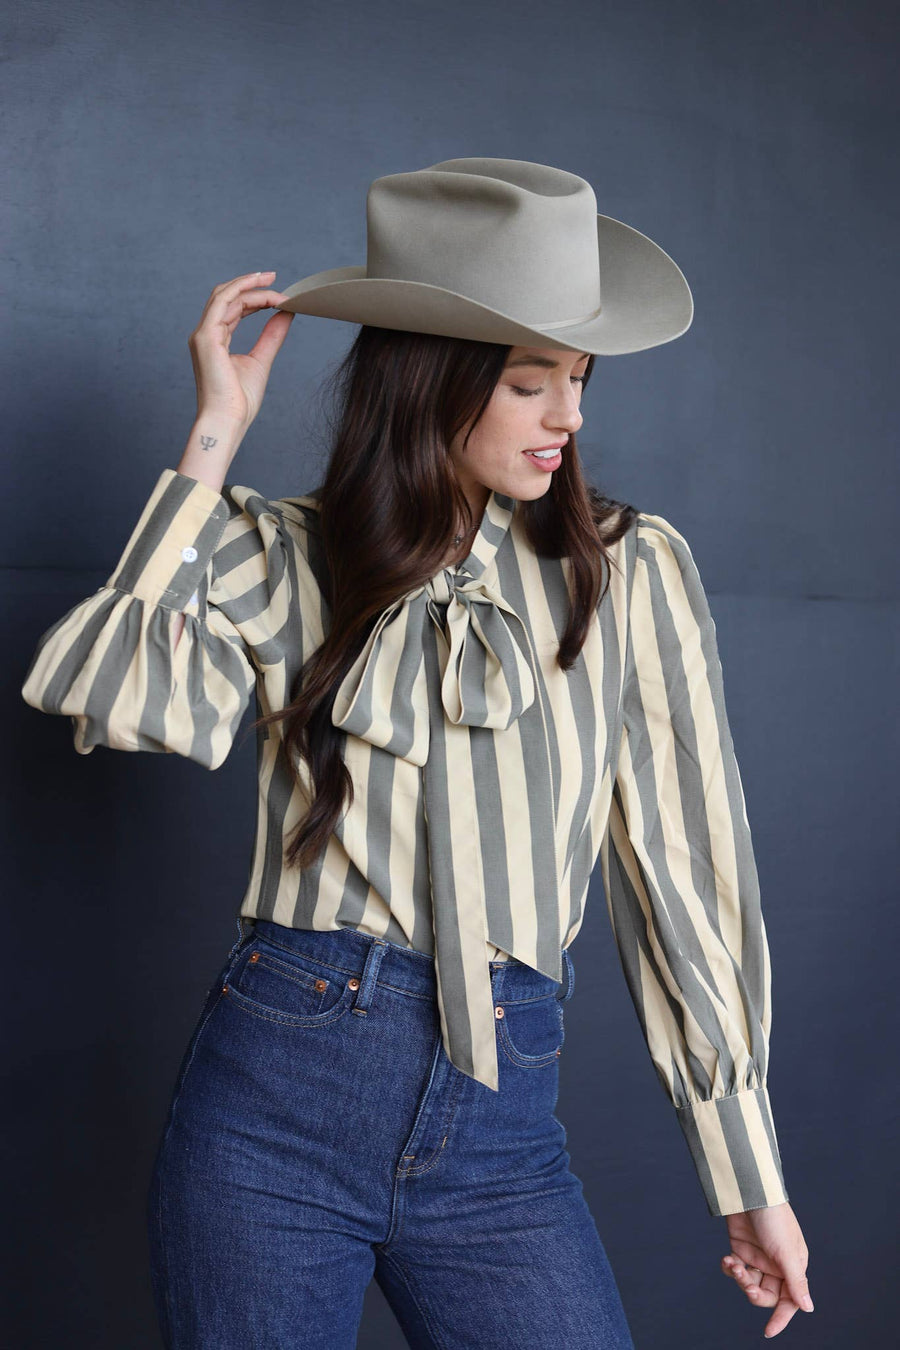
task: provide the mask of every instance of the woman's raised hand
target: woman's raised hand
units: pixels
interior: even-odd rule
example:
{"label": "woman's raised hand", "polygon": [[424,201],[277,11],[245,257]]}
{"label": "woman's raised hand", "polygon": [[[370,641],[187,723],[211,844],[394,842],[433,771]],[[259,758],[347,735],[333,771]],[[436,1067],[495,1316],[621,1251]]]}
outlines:
{"label": "woman's raised hand", "polygon": [[277,275],[270,271],[246,274],[216,286],[211,293],[198,324],[188,340],[197,388],[197,416],[232,426],[243,435],[259,411],[273,362],[285,338],[294,314],[289,311],[280,311],[267,322],[250,352],[244,355],[230,353],[231,339],[242,318],[251,313],[280,304],[287,297],[266,285]]}

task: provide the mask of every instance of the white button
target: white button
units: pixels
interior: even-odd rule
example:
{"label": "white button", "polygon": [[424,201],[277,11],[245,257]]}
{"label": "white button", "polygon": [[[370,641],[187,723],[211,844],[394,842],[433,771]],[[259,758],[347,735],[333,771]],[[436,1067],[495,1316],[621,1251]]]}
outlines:
{"label": "white button", "polygon": [[190,563],[196,560],[198,553],[196,548],[192,546],[187,546],[182,549],[181,554],[183,561]]}

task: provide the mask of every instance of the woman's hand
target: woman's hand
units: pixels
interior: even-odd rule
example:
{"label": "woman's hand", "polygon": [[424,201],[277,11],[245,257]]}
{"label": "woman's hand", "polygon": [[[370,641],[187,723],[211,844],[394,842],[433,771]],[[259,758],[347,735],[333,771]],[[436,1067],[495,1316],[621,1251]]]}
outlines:
{"label": "woman's hand", "polygon": [[278,291],[264,288],[276,275],[271,271],[246,274],[216,286],[211,293],[198,324],[188,341],[197,387],[197,416],[233,426],[243,435],[259,411],[273,362],[285,338],[294,314],[289,311],[280,311],[268,321],[251,351],[245,355],[230,353],[230,342],[238,324],[245,315],[280,304],[287,298]]}
{"label": "woman's hand", "polygon": [[775,1309],[765,1328],[765,1337],[772,1337],[782,1331],[798,1309],[813,1310],[806,1274],[808,1258],[808,1250],[798,1223],[789,1202],[725,1216],[732,1251],[721,1260],[722,1271],[735,1280],[755,1306]]}

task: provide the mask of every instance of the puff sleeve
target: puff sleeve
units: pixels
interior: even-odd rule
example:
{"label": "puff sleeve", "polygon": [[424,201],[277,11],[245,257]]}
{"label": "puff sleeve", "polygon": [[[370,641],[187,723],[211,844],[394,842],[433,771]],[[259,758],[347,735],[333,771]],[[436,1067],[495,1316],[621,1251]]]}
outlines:
{"label": "puff sleeve", "polygon": [[766,1083],[772,1011],[770,959],[745,801],[726,711],[715,627],[697,568],[685,539],[663,517],[639,514],[623,691],[623,726],[608,829],[600,854],[604,885],[621,963],[658,1078],[674,1106],[713,1217],[786,1202],[787,1198]]}
{"label": "puff sleeve", "polygon": [[[167,467],[161,474],[107,583],[72,608],[40,637],[21,691],[26,703],[42,711],[71,717],[76,751],[88,755],[97,744],[120,750],[176,753],[214,770],[227,758],[256,680],[255,652],[268,639],[271,598],[284,566],[276,537],[266,538],[259,523],[272,520],[195,479]],[[267,504],[249,489],[241,489],[241,500]],[[184,613],[184,630],[176,646],[176,617]]]}

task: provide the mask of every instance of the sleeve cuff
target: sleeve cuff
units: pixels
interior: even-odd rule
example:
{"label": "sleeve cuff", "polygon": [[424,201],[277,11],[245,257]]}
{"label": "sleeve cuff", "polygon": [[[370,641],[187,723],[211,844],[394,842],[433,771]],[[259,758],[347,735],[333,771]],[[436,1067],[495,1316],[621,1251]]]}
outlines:
{"label": "sleeve cuff", "polygon": [[182,611],[190,603],[206,571],[230,516],[229,502],[220,493],[208,485],[167,467],[160,475],[125,548],[106,586],[129,593],[150,603]]}
{"label": "sleeve cuff", "polygon": [[715,1217],[784,1203],[788,1200],[771,1112],[767,1088],[763,1086],[717,1098],[695,1102],[675,1109],[700,1179],[710,1214]]}

